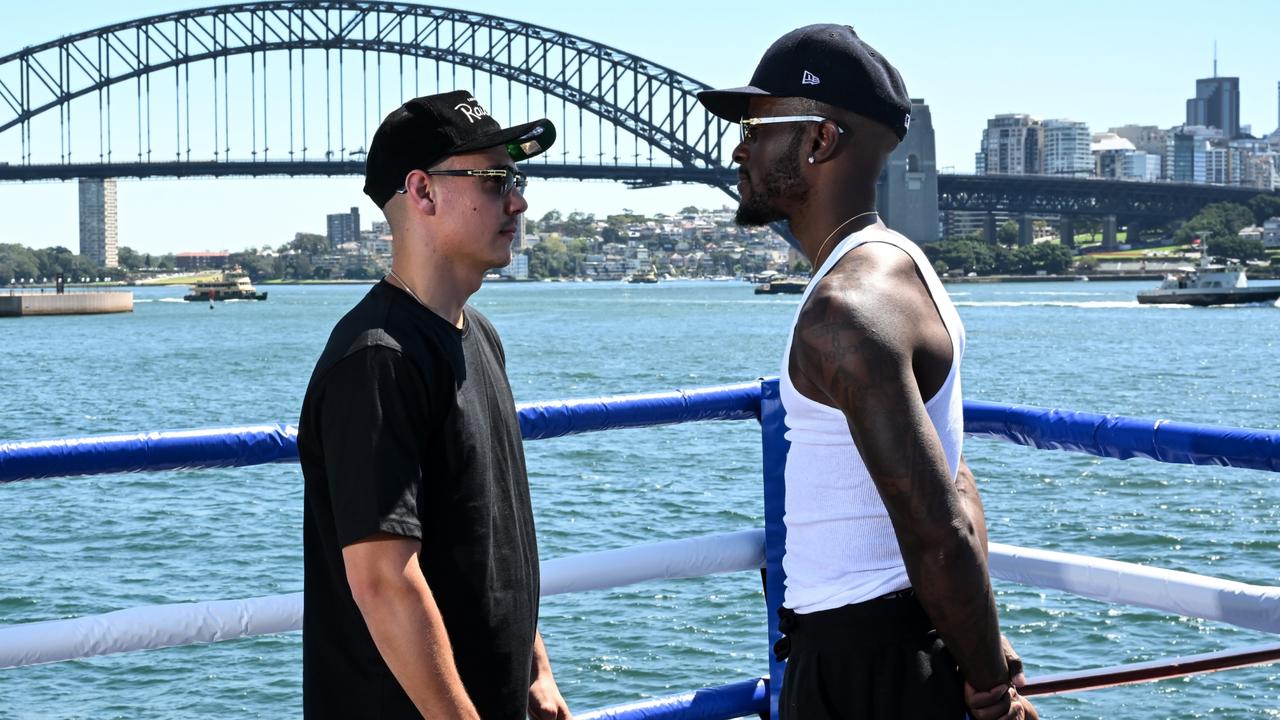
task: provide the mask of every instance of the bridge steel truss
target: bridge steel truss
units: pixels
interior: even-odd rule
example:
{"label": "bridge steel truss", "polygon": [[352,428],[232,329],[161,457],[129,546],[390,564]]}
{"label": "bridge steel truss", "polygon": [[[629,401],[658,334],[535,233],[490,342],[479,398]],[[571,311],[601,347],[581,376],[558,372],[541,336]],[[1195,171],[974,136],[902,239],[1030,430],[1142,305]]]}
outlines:
{"label": "bridge steel truss", "polygon": [[1191,217],[1206,205],[1218,202],[1247,203],[1250,198],[1268,191],[1251,188],[1161,182],[1157,183],[1031,175],[940,175],[939,180],[939,206],[941,210],[1000,212],[1034,215],[1116,217],[1123,222],[1162,223],[1178,218]]}
{"label": "bridge steel truss", "polygon": [[[399,59],[399,91],[392,105],[413,94],[403,89],[407,76],[417,79],[419,61],[434,61],[438,82],[441,64],[466,69],[487,74],[492,97],[494,77],[506,81],[509,108],[513,84],[525,87],[527,108],[531,91],[578,108],[579,128],[561,127],[560,146],[581,137],[583,111],[613,130],[613,163],[607,162],[603,130],[599,131],[599,162],[554,162],[555,149],[525,166],[532,176],[621,181],[639,187],[691,181],[718,187],[736,199],[736,173],[721,162],[736,136],[730,124],[709,114],[697,103],[696,93],[708,86],[680,73],[610,46],[548,28],[461,10],[399,3],[346,0],[279,0],[204,8],[144,18],[72,35],[0,57],[0,147],[17,132],[20,158],[10,163],[0,154],[0,181],[120,177],[362,175],[362,149],[349,153],[345,128],[340,127],[334,147],[331,108],[339,108],[336,125],[346,121],[344,54],[359,51],[364,105],[369,105],[367,74],[377,72],[377,93],[382,93],[382,57]],[[998,212],[1027,216],[1096,217],[1148,225],[1191,216],[1211,202],[1244,202],[1259,191],[1241,188],[1032,176],[941,176],[939,182],[939,209]],[[192,154],[192,66],[212,73],[212,124],[212,152]],[[174,107],[157,123],[173,136],[175,155],[152,160],[152,79],[168,87],[171,69]],[[113,149],[112,91],[136,104],[136,121],[124,134],[137,140],[136,157],[122,163]],[[245,136],[231,127],[246,120],[232,113],[230,87],[246,80],[238,70],[233,81],[227,58],[248,55],[250,150],[232,147]],[[324,55],[325,128],[307,125],[308,53]],[[57,112],[60,153],[55,163],[33,155],[32,122]],[[97,162],[86,162],[71,150],[84,125],[97,123]],[[650,148],[649,162],[619,163],[619,131]],[[97,118],[77,117],[79,134],[72,132],[72,111],[97,97]],[[280,124],[288,127],[288,150],[271,153],[273,123],[280,141]],[[287,94],[268,71],[267,56],[278,58],[271,71],[287,74]],[[300,86],[302,112],[295,118],[295,90]],[[308,147],[323,140],[323,153]],[[411,73],[404,68],[406,58],[415,64]],[[653,149],[667,157],[653,162]],[[366,66],[371,53],[377,70]],[[365,143],[372,129],[359,133]],[[384,108],[380,95],[373,107]]]}
{"label": "bridge steel truss", "polygon": [[[405,57],[436,61],[437,78],[441,63],[478,71],[507,81],[508,101],[515,83],[535,92],[574,106],[610,125],[614,135],[613,165],[605,161],[603,129],[600,133],[600,163],[548,163],[530,174],[570,177],[619,179],[640,186],[687,179],[715,185],[732,195],[733,176],[720,162],[732,125],[704,111],[695,94],[708,87],[676,71],[612,47],[548,28],[461,10],[399,3],[346,0],[279,0],[211,7],[144,18],[72,35],[0,57],[0,138],[17,131],[21,156],[16,163],[0,164],[0,180],[201,175],[347,174],[362,171],[362,159],[354,162],[344,146],[337,160],[332,146],[318,159],[308,159],[307,145],[321,133],[317,128],[307,138],[306,101],[306,51],[325,51],[325,94],[337,82],[339,107],[343,104],[343,70],[332,76],[329,51],[359,51],[367,74],[368,53],[377,54],[378,94],[382,93],[382,56],[399,56],[403,89]],[[232,157],[228,56],[250,55],[253,139],[249,157]],[[213,157],[192,158],[191,67],[205,62],[213,67]],[[137,162],[113,162],[111,115],[112,89],[136,80]],[[151,162],[151,80],[167,81],[171,69],[175,114],[172,130],[177,149],[171,160]],[[72,100],[97,95],[97,107],[98,163],[73,162]],[[56,163],[33,158],[32,121],[43,113],[58,113],[60,155]],[[618,164],[619,129],[650,147],[650,163]],[[288,117],[284,118],[279,80],[268,88],[267,54],[288,56]],[[288,160],[269,156],[269,122],[288,125]],[[295,137],[295,50],[303,63],[301,150]],[[653,164],[654,149],[667,156],[666,166]],[[561,127],[561,142],[574,131]]]}

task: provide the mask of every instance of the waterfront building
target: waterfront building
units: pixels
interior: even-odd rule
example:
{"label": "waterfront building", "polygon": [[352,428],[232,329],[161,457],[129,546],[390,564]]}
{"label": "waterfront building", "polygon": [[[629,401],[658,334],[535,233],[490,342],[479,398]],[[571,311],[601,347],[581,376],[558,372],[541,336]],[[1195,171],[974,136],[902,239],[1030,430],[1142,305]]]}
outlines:
{"label": "waterfront building", "polygon": [[1090,149],[1093,161],[1094,175],[1101,178],[1114,179],[1122,179],[1126,177],[1126,166],[1129,159],[1137,152],[1133,142],[1112,132],[1094,134],[1091,139]]}
{"label": "waterfront building", "polygon": [[1131,124],[1123,126],[1110,128],[1109,131],[1131,142],[1136,150],[1145,152],[1149,155],[1162,157],[1166,151],[1169,131],[1156,126]]}
{"label": "waterfront building", "polygon": [[1240,229],[1237,233],[1237,237],[1243,240],[1250,241],[1256,240],[1262,243],[1264,235],[1264,229],[1259,226],[1255,226],[1251,225]]}
{"label": "waterfront building", "polygon": [[1096,133],[1092,136],[1091,151],[1093,157],[1094,175],[1101,178],[1148,182],[1153,182],[1161,179],[1162,171],[1163,153],[1153,154],[1137,148],[1131,140],[1111,131],[1103,133]]}
{"label": "waterfront building", "polygon": [[528,256],[521,253],[513,253],[512,258],[509,264],[497,271],[502,276],[517,280],[527,280],[529,276],[529,271]]}
{"label": "waterfront building", "polygon": [[174,269],[181,270],[220,269],[226,266],[229,260],[229,251],[223,249],[222,251],[182,252],[175,255]]}
{"label": "waterfront building", "polygon": [[1280,189],[1280,154],[1269,152],[1256,153],[1240,150],[1240,163],[1239,184],[1244,187],[1250,187],[1266,191]]}
{"label": "waterfront building", "polygon": [[348,213],[331,214],[327,215],[327,237],[330,248],[336,248],[341,245],[350,242],[358,242],[360,238],[360,224],[359,211],[357,207],[352,207]]}
{"label": "waterfront building", "polygon": [[81,178],[79,182],[79,254],[89,259],[100,267],[113,268],[118,266],[117,188],[115,179],[99,179]]}
{"label": "waterfront building", "polygon": [[1224,144],[1215,143],[1211,141],[1205,152],[1205,183],[1215,185],[1239,186],[1241,178],[1241,152]]}
{"label": "waterfront building", "polygon": [[367,235],[362,238],[362,253],[373,256],[390,255],[391,253],[392,239],[390,234],[378,236]]}
{"label": "waterfront building", "polygon": [[[966,211],[950,210],[943,213],[942,223],[943,229],[943,238],[948,239],[955,239],[963,237],[985,236],[987,225],[988,213],[984,211]],[[1003,211],[996,211],[991,213],[993,224],[997,228],[1004,223],[1014,218],[1010,213]]]}
{"label": "waterfront building", "polygon": [[1043,172],[1052,175],[1072,177],[1088,177],[1094,171],[1094,162],[1091,152],[1091,136],[1086,123],[1064,119],[1049,119],[1042,122],[1044,150]]}
{"label": "waterfront building", "polygon": [[939,238],[938,185],[935,148],[935,136],[929,106],[921,99],[912,99],[911,126],[903,140],[889,157],[877,186],[877,209],[886,225],[919,244],[935,243]]}
{"label": "waterfront building", "polygon": [[1215,77],[1196,80],[1196,96],[1186,101],[1186,125],[1213,127],[1222,131],[1226,139],[1233,139],[1241,135],[1239,112],[1239,77],[1217,77],[1215,72]]}
{"label": "waterfront building", "polygon": [[1136,150],[1124,158],[1123,178],[1143,182],[1155,182],[1161,179],[1163,158],[1162,154],[1153,155],[1141,150]]}
{"label": "waterfront building", "polygon": [[1271,217],[1263,223],[1263,246],[1269,249],[1280,248],[1280,217]]}
{"label": "waterfront building", "polygon": [[1044,141],[1043,127],[1039,120],[1025,114],[1001,114],[989,119],[983,136],[982,147],[983,158],[982,167],[983,174],[1039,174],[1043,172]]}

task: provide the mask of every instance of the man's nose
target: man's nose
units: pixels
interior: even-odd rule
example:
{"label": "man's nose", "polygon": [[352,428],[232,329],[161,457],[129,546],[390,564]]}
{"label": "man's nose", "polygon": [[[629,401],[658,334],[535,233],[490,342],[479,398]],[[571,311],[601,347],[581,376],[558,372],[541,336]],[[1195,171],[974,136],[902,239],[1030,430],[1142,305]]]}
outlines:
{"label": "man's nose", "polygon": [[515,215],[525,212],[529,206],[523,195],[523,191],[517,187],[513,187],[507,196],[508,206],[508,215]]}

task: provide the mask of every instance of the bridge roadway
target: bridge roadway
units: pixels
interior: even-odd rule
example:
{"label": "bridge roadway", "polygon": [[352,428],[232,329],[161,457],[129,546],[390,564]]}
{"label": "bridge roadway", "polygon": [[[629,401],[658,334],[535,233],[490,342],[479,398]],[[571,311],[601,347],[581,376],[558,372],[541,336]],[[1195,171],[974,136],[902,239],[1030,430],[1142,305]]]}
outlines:
{"label": "bridge roadway", "polygon": [[[984,226],[987,237],[995,236],[995,213],[1007,214],[1020,222],[1020,243],[1030,243],[1032,215],[1058,217],[1063,236],[1071,237],[1075,218],[1102,219],[1105,244],[1114,245],[1117,227],[1159,226],[1176,219],[1191,217],[1206,205],[1218,202],[1248,203],[1261,189],[1162,182],[1154,183],[1048,176],[942,174],[938,176],[939,210],[987,213]],[[305,175],[358,176],[364,173],[364,160],[339,161],[202,161],[92,164],[0,165],[0,182],[108,178],[301,176]],[[593,165],[532,162],[523,167],[533,177],[617,181],[639,188],[683,182],[701,183],[719,188],[735,199],[736,171],[731,168],[709,167]]]}

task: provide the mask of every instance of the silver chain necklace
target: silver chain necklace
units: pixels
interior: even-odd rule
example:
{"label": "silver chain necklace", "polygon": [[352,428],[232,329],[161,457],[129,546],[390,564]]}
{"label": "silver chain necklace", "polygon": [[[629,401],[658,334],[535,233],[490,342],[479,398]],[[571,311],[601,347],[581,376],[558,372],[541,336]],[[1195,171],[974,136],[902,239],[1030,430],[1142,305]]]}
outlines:
{"label": "silver chain necklace", "polygon": [[395,279],[397,282],[399,287],[406,292],[419,304],[425,308],[430,309],[416,294],[401,277],[396,274],[394,270],[388,269],[388,276]]}
{"label": "silver chain necklace", "polygon": [[[840,230],[851,222],[859,218],[870,215],[878,215],[878,212],[873,210],[861,213],[849,218],[838,225],[827,237],[819,247],[818,251],[814,257],[815,266],[818,262],[818,258],[821,257],[823,249],[825,249],[826,245],[836,234]],[[813,269],[816,271],[816,267]]]}

